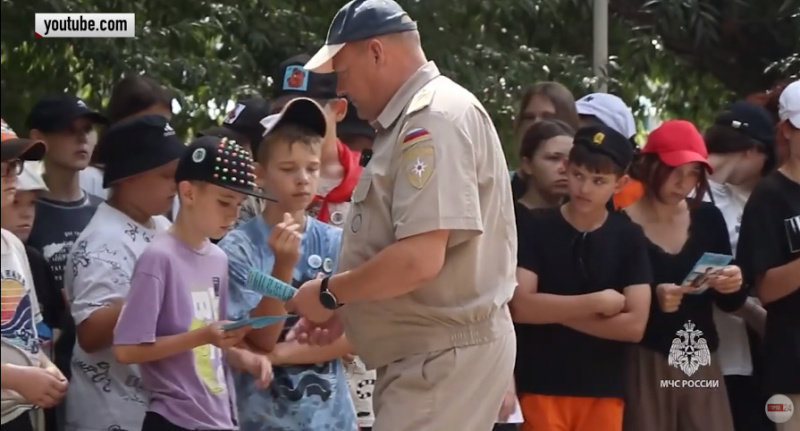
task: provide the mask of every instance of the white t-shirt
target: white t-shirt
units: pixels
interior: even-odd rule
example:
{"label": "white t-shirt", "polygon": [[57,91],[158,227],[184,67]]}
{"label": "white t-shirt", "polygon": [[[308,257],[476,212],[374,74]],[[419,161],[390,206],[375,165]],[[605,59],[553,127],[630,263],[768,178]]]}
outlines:
{"label": "white t-shirt", "polygon": [[[723,375],[752,375],[753,371],[752,357],[745,322],[742,318],[722,311],[715,307],[713,307],[714,319],[719,337],[718,357]],[[710,191],[711,197],[707,194],[703,200],[713,202],[723,215],[728,229],[732,250],[735,253],[738,242],[742,214],[749,194],[725,184],[720,184],[709,180]]]}
{"label": "white t-shirt", "polygon": [[[0,252],[0,270],[2,274],[2,288],[0,294],[2,298],[2,321],[3,361],[17,365],[40,366],[40,342],[37,331],[37,325],[42,319],[26,251],[21,241],[8,230],[2,229],[0,233],[1,248]],[[14,419],[33,407],[24,403],[18,394],[9,390],[2,390],[0,397],[2,401],[2,416],[0,423],[5,423]]]}
{"label": "white t-shirt", "polygon": [[[155,229],[149,229],[104,202],[98,208],[94,216],[74,244],[69,254],[64,273],[65,289],[76,325],[80,325],[92,313],[115,299],[124,299],[128,293],[129,285],[136,261],[146,246],[157,233],[168,229],[171,223],[163,216],[154,217]],[[67,396],[66,419],[66,431],[140,430],[147,406],[147,396],[140,386],[139,367],[117,363],[110,347],[91,354],[86,352],[76,343],[71,364],[72,376]]]}
{"label": "white t-shirt", "polygon": [[90,166],[79,172],[79,184],[82,189],[88,193],[106,200],[108,197],[108,190],[102,187],[103,181],[103,171],[93,166]]}

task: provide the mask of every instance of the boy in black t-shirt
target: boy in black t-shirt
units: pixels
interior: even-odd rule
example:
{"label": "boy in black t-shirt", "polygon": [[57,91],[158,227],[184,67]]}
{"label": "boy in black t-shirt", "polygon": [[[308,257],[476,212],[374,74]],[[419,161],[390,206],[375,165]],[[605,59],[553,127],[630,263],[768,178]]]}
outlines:
{"label": "boy in black t-shirt", "polygon": [[568,162],[568,185],[570,201],[559,208],[534,210],[529,217],[520,218],[518,232],[526,232],[526,238],[519,238],[518,287],[511,304],[512,313],[517,324],[518,350],[516,369],[516,384],[525,421],[521,431],[618,431],[622,429],[626,358],[629,343],[638,342],[642,337],[649,312],[651,273],[646,250],[646,239],[640,228],[618,214],[608,212],[606,204],[613,194],[625,186],[628,180],[626,172],[633,158],[633,150],[625,137],[607,126],[584,127],[577,132]]}
{"label": "boy in black t-shirt", "polygon": [[[752,193],[743,213],[737,250],[737,258],[748,286],[754,287],[767,312],[767,318],[764,341],[766,389],[769,395],[780,394],[788,396],[797,408],[800,404],[800,80],[786,87],[780,98],[779,111],[781,119],[780,130],[789,143],[790,157],[780,169],[765,177]],[[800,429],[800,414],[796,410],[789,421],[778,425],[778,431]]]}

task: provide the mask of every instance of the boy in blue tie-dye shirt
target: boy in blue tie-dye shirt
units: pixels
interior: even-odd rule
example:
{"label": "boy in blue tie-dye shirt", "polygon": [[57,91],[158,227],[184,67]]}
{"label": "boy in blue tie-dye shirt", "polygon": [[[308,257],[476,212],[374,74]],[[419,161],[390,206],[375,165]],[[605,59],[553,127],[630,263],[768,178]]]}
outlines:
{"label": "boy in blue tie-dye shirt", "polygon": [[[227,234],[219,244],[229,257],[229,273],[228,318],[232,320],[261,316],[285,314],[283,303],[274,299],[262,297],[246,287],[246,277],[251,268],[257,268],[296,286],[312,278],[329,275],[335,272],[341,239],[341,229],[305,216],[305,210],[316,193],[320,167],[320,151],[326,128],[326,121],[321,107],[310,99],[299,98],[291,101],[281,112],[262,121],[266,131],[263,141],[253,148],[259,184],[276,202],[268,203],[260,217],[253,218]],[[268,352],[274,368],[273,382],[268,389],[258,389],[252,377],[245,374],[234,374],[241,431],[279,431],[356,430],[355,414],[340,358],[352,349],[345,339],[328,346],[311,346],[285,341],[285,335],[297,319],[289,318],[284,325],[275,324],[249,332],[246,341],[257,349]]]}

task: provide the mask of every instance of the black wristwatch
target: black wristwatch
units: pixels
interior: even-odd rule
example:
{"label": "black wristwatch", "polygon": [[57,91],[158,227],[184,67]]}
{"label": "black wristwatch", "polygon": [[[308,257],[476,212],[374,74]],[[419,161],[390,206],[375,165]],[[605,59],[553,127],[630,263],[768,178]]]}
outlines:
{"label": "black wristwatch", "polygon": [[341,307],[341,305],[336,297],[328,288],[330,277],[331,276],[327,276],[322,279],[320,290],[319,299],[324,308],[331,310],[335,310]]}

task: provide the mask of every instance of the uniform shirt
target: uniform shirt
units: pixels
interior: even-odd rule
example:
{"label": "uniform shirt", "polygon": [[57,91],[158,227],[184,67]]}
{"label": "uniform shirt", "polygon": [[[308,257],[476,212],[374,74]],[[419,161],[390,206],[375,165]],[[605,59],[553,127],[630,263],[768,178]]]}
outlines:
{"label": "uniform shirt", "polygon": [[[131,280],[129,293],[115,329],[114,345],[133,345],[154,343],[158,337],[181,334],[198,329],[220,320],[219,310],[225,308],[227,303],[227,257],[219,247],[208,241],[199,249],[193,249],[172,234],[164,233],[157,236],[145,249],[139,258]],[[210,343],[162,359],[141,364],[142,385],[151,394],[148,410],[159,414],[172,424],[185,429],[220,430],[231,430],[236,427],[231,407],[235,406],[233,386],[228,368],[224,363],[222,351]]]}
{"label": "uniform shirt", "polygon": [[[277,366],[273,368],[273,379],[269,389],[256,388],[254,377],[248,373],[233,372],[234,384],[236,388],[240,430],[245,431],[279,431],[354,430],[356,422],[353,405],[348,388],[341,361],[337,359],[323,363],[303,365]],[[238,320],[250,317],[250,313],[258,304],[262,297],[247,287],[246,279],[249,271],[254,268],[270,274],[274,263],[274,255],[268,246],[267,241],[272,228],[265,223],[262,217],[256,217],[230,232],[218,243],[229,258],[229,288],[227,314],[228,320]],[[301,241],[301,256],[293,272],[292,284],[297,287],[308,280],[335,272],[342,230],[308,217]],[[295,322],[297,318],[288,318],[278,342],[283,342],[287,332]]]}
{"label": "uniform shirt", "polygon": [[376,120],[377,133],[370,162],[364,169],[353,194],[353,202],[345,228],[339,268],[346,271],[362,265],[388,246],[407,237],[442,229],[451,231],[443,267],[437,276],[415,291],[389,300],[347,304],[339,311],[350,340],[368,368],[377,368],[411,355],[489,342],[512,332],[513,325],[506,307],[515,286],[516,229],[509,174],[500,141],[490,117],[477,99],[465,89],[440,74],[436,66],[429,61],[402,85]]}
{"label": "uniform shirt", "polygon": [[[560,208],[530,210],[520,206],[518,219],[520,236],[519,241],[518,266],[538,274],[538,292],[559,295],[581,295],[611,289],[622,293],[626,287],[652,283],[652,275],[647,254],[647,241],[641,228],[619,214],[611,213],[601,227],[587,233],[578,232],[563,216]],[[518,392],[558,396],[601,397],[623,398],[624,394],[629,343],[595,337],[559,324],[516,324],[518,353],[515,371]],[[578,259],[575,252],[581,253],[582,259]]]}
{"label": "uniform shirt", "polygon": [[[1,229],[0,236],[2,247],[0,258],[0,271],[2,275],[2,316],[1,329],[3,345],[3,361],[19,365],[40,366],[40,346],[37,330],[37,326],[42,320],[34,283],[24,246],[9,230]],[[19,397],[14,392],[2,390],[2,423],[8,422],[29,410],[32,406],[19,404]],[[18,361],[12,355],[20,357]]]}
{"label": "uniform shirt", "polygon": [[[785,265],[800,258],[800,185],[777,170],[765,177],[752,193],[743,213],[737,256],[737,260],[742,267],[746,283],[751,286],[770,269]],[[800,290],[796,290],[789,295],[765,305],[767,320],[764,340],[765,382],[769,393],[800,394],[800,318]],[[800,286],[800,276],[796,274],[795,280]]]}
{"label": "uniform shirt", "polygon": [[[707,344],[709,354],[717,351],[719,340],[713,318],[712,305],[717,305],[721,310],[730,312],[737,310],[743,305],[747,297],[747,289],[743,288],[734,293],[722,294],[710,287],[700,292],[683,295],[679,310],[668,314],[661,310],[654,290],[650,313],[641,345],[663,354],[666,360],[678,331],[684,330],[692,322],[695,330],[702,331],[702,338]],[[705,252],[731,255],[730,243],[727,233],[727,228],[721,213],[712,203],[700,202],[698,207],[691,209],[688,239],[678,254],[670,254],[654,243],[648,241],[648,251],[654,279],[653,287],[663,283],[681,284]]]}
{"label": "uniform shirt", "polygon": [[[155,229],[149,229],[107,204],[103,202],[85,229],[77,239],[68,257],[65,275],[65,289],[75,323],[79,325],[94,312],[114,300],[124,299],[127,295],[136,261],[157,232],[164,232],[171,223],[163,216],[154,217]],[[76,342],[72,363],[72,378],[68,387],[65,431],[106,431],[110,429],[120,429],[133,430],[141,428],[147,404],[147,396],[141,387],[139,369],[134,365],[124,365],[117,362],[110,347],[88,354]]]}

